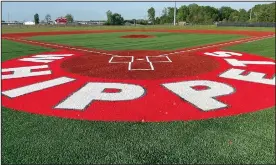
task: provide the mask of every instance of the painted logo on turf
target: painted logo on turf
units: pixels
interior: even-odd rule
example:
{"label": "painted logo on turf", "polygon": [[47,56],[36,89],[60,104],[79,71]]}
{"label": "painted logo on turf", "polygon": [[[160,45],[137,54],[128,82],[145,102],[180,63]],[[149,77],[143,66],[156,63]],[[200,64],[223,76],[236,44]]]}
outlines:
{"label": "painted logo on turf", "polygon": [[101,56],[94,54],[86,55],[76,51],[62,51],[32,55],[11,60],[2,63],[2,96],[3,106],[16,110],[45,115],[84,120],[113,121],[162,121],[195,120],[229,116],[252,112],[275,106],[275,61],[270,59],[255,55],[243,53],[210,49],[203,52],[197,52],[191,55],[158,55],[124,56],[124,53],[113,56]]}

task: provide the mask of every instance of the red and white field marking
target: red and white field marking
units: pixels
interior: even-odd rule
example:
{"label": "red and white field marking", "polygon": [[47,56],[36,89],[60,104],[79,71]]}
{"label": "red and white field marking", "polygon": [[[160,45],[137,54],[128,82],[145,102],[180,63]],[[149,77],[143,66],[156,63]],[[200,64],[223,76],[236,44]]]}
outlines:
{"label": "red and white field marking", "polygon": [[[256,37],[187,49],[150,56],[123,56],[118,53],[113,53],[39,42],[15,38],[4,38],[21,42],[46,46],[61,49],[60,51],[32,55],[27,57],[22,57],[2,62],[2,96],[3,106],[16,110],[38,114],[73,119],[107,121],[146,121],[150,122],[161,121],[196,120],[237,115],[256,111],[275,106],[275,64],[274,60],[251,54],[227,51],[223,51],[219,49],[223,46],[254,41],[275,36],[268,36]],[[187,52],[194,52],[190,57],[182,55]],[[194,63],[190,61],[184,61],[188,59],[193,59]],[[202,72],[195,72],[196,67]],[[188,63],[191,67],[185,68]],[[80,60],[87,63],[79,63]],[[190,75],[192,71],[196,73]],[[201,66],[197,66],[201,62]]]}
{"label": "red and white field marking", "polygon": [[170,58],[167,56],[146,56],[143,58],[139,57],[137,58],[134,56],[121,56],[115,55],[117,56],[112,56],[109,61],[109,63],[113,64],[115,63],[119,64],[126,63],[128,64],[128,69],[129,71],[138,70],[143,71],[151,70],[155,70],[154,67],[153,63],[168,63],[172,62]]}

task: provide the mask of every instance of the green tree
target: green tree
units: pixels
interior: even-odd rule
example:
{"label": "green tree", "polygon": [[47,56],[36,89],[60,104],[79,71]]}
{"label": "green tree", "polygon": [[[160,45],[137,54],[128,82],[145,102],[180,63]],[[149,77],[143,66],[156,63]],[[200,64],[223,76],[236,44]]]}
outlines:
{"label": "green tree", "polygon": [[156,17],[155,22],[155,24],[160,24],[160,18],[158,17]]}
{"label": "green tree", "polygon": [[112,13],[109,9],[106,13],[107,17],[107,24],[110,25],[111,25],[112,21]]}
{"label": "green tree", "polygon": [[154,25],[155,21],[155,10],[152,6],[151,8],[149,8],[147,12],[148,12],[148,17],[149,21],[151,21]]}
{"label": "green tree", "polygon": [[220,15],[220,20],[224,20],[224,19],[228,21],[231,14],[231,13],[235,11],[235,10],[230,7],[222,6],[219,10],[219,15],[220,13],[219,17]]}
{"label": "green tree", "polygon": [[34,16],[34,20],[35,24],[39,24],[39,15],[36,13]]}
{"label": "green tree", "polygon": [[240,15],[239,11],[236,10],[230,14],[228,21],[235,22],[239,22]]}
{"label": "green tree", "polygon": [[167,8],[165,8],[162,10],[162,14],[160,18],[160,24],[163,24],[168,22],[168,12]]}
{"label": "green tree", "polygon": [[[213,7],[207,6],[200,6],[194,3],[187,6],[184,5],[180,7],[177,11],[176,19],[178,22],[183,21],[196,24],[200,23],[204,23],[208,24],[213,23],[217,21],[221,21],[225,22],[229,21],[238,22],[245,22],[249,21],[250,17],[251,10],[252,10],[252,18],[249,22],[275,22],[275,3],[267,4],[262,4],[256,5],[248,11],[244,10],[246,9],[235,10],[230,7],[224,6],[218,9]],[[170,23],[174,22],[173,21],[174,15],[174,8],[172,7],[167,7],[169,8],[164,8],[162,11],[162,15],[159,17],[160,21],[155,20],[157,24],[157,22],[161,24]]]}
{"label": "green tree", "polygon": [[270,3],[272,4],[263,4],[255,5],[252,9],[252,22],[275,22],[275,3]]}
{"label": "green tree", "polygon": [[239,22],[245,22],[249,20],[249,13],[244,9],[240,9],[239,12]]}
{"label": "green tree", "polygon": [[200,16],[201,18],[204,14],[203,15],[200,11],[200,6],[194,3],[189,5],[188,4],[189,14],[187,18],[187,21],[191,23],[199,23]]}
{"label": "green tree", "polygon": [[111,25],[123,25],[124,24],[124,20],[122,16],[120,14],[116,13],[114,13],[113,15],[112,13],[110,20],[112,21],[108,24]]}
{"label": "green tree", "polygon": [[71,14],[67,14],[65,17],[67,20],[67,22],[72,23],[74,20],[73,16]]}
{"label": "green tree", "polygon": [[[174,7],[169,7],[167,8],[168,14],[167,23],[173,23],[174,17]],[[177,15],[177,11],[176,9],[176,13]]]}
{"label": "green tree", "polygon": [[203,15],[205,15],[204,19],[205,17],[204,22],[207,23],[212,23],[216,21],[218,21],[219,11],[219,10],[213,7],[207,6],[203,7],[202,6],[202,10],[205,14]]}
{"label": "green tree", "polygon": [[50,14],[48,14],[45,16],[45,20],[48,24],[51,20],[51,18]]}
{"label": "green tree", "polygon": [[186,23],[187,19],[187,18],[189,14],[189,8],[185,5],[181,6],[178,10],[177,15],[176,17],[178,22],[180,22],[185,21]]}

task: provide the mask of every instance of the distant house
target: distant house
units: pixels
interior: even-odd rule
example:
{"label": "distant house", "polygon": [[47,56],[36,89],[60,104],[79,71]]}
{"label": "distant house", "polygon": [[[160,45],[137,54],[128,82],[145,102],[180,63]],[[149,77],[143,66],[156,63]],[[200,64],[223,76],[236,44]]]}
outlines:
{"label": "distant house", "polygon": [[35,22],[31,21],[27,21],[22,24],[26,25],[35,25]]}
{"label": "distant house", "polygon": [[67,19],[64,17],[60,17],[55,20],[55,24],[67,24]]}

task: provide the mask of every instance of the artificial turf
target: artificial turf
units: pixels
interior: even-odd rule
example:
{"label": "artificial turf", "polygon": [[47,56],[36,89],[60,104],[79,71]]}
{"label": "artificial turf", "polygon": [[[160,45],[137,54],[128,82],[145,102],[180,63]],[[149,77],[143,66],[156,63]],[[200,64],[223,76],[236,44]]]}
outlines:
{"label": "artificial turf", "polygon": [[[209,44],[225,41],[236,40],[236,39],[245,38],[245,36],[239,35],[231,35],[227,34],[223,35],[209,34],[202,34],[182,33],[152,32],[117,32],[115,33],[102,33],[78,34],[47,36],[40,36],[30,37],[29,39],[38,41],[42,41],[52,43],[63,44],[73,46],[79,46],[88,48],[92,48],[108,50],[173,50]],[[153,38],[141,38],[137,39],[129,38],[120,38],[121,36],[130,35],[134,34],[151,35],[156,36]]]}
{"label": "artificial turf", "polygon": [[249,53],[251,53],[264,56],[267,57],[275,59],[275,38],[268,38],[263,40],[252,42],[236,45],[224,48],[225,49],[231,50],[234,51],[241,51]]}
{"label": "artificial turf", "polygon": [[53,49],[41,47],[39,46],[27,45],[20,43],[7,40],[2,40],[2,48],[1,57],[1,61],[5,61],[14,58],[26,55],[29,55],[37,53],[46,52],[52,51]]}
{"label": "artificial turf", "polygon": [[[257,112],[231,117],[185,122],[145,123],[109,122],[81,121],[42,116],[21,112],[15,111],[2,107],[2,164],[52,164],[50,163],[59,164],[106,164],[111,163],[122,164],[126,163],[131,164],[138,164],[142,163],[153,164],[161,163],[170,164],[174,163],[183,164],[201,163],[208,164],[275,164],[275,108],[272,108]],[[272,39],[258,41],[224,48],[228,50],[243,51],[261,55],[275,59],[275,41]],[[32,46],[19,43],[15,48],[15,42],[2,40],[2,61],[21,56],[28,55],[34,47]],[[255,45],[261,45],[266,48],[265,52]],[[33,53],[46,51],[39,49],[31,52]]]}

